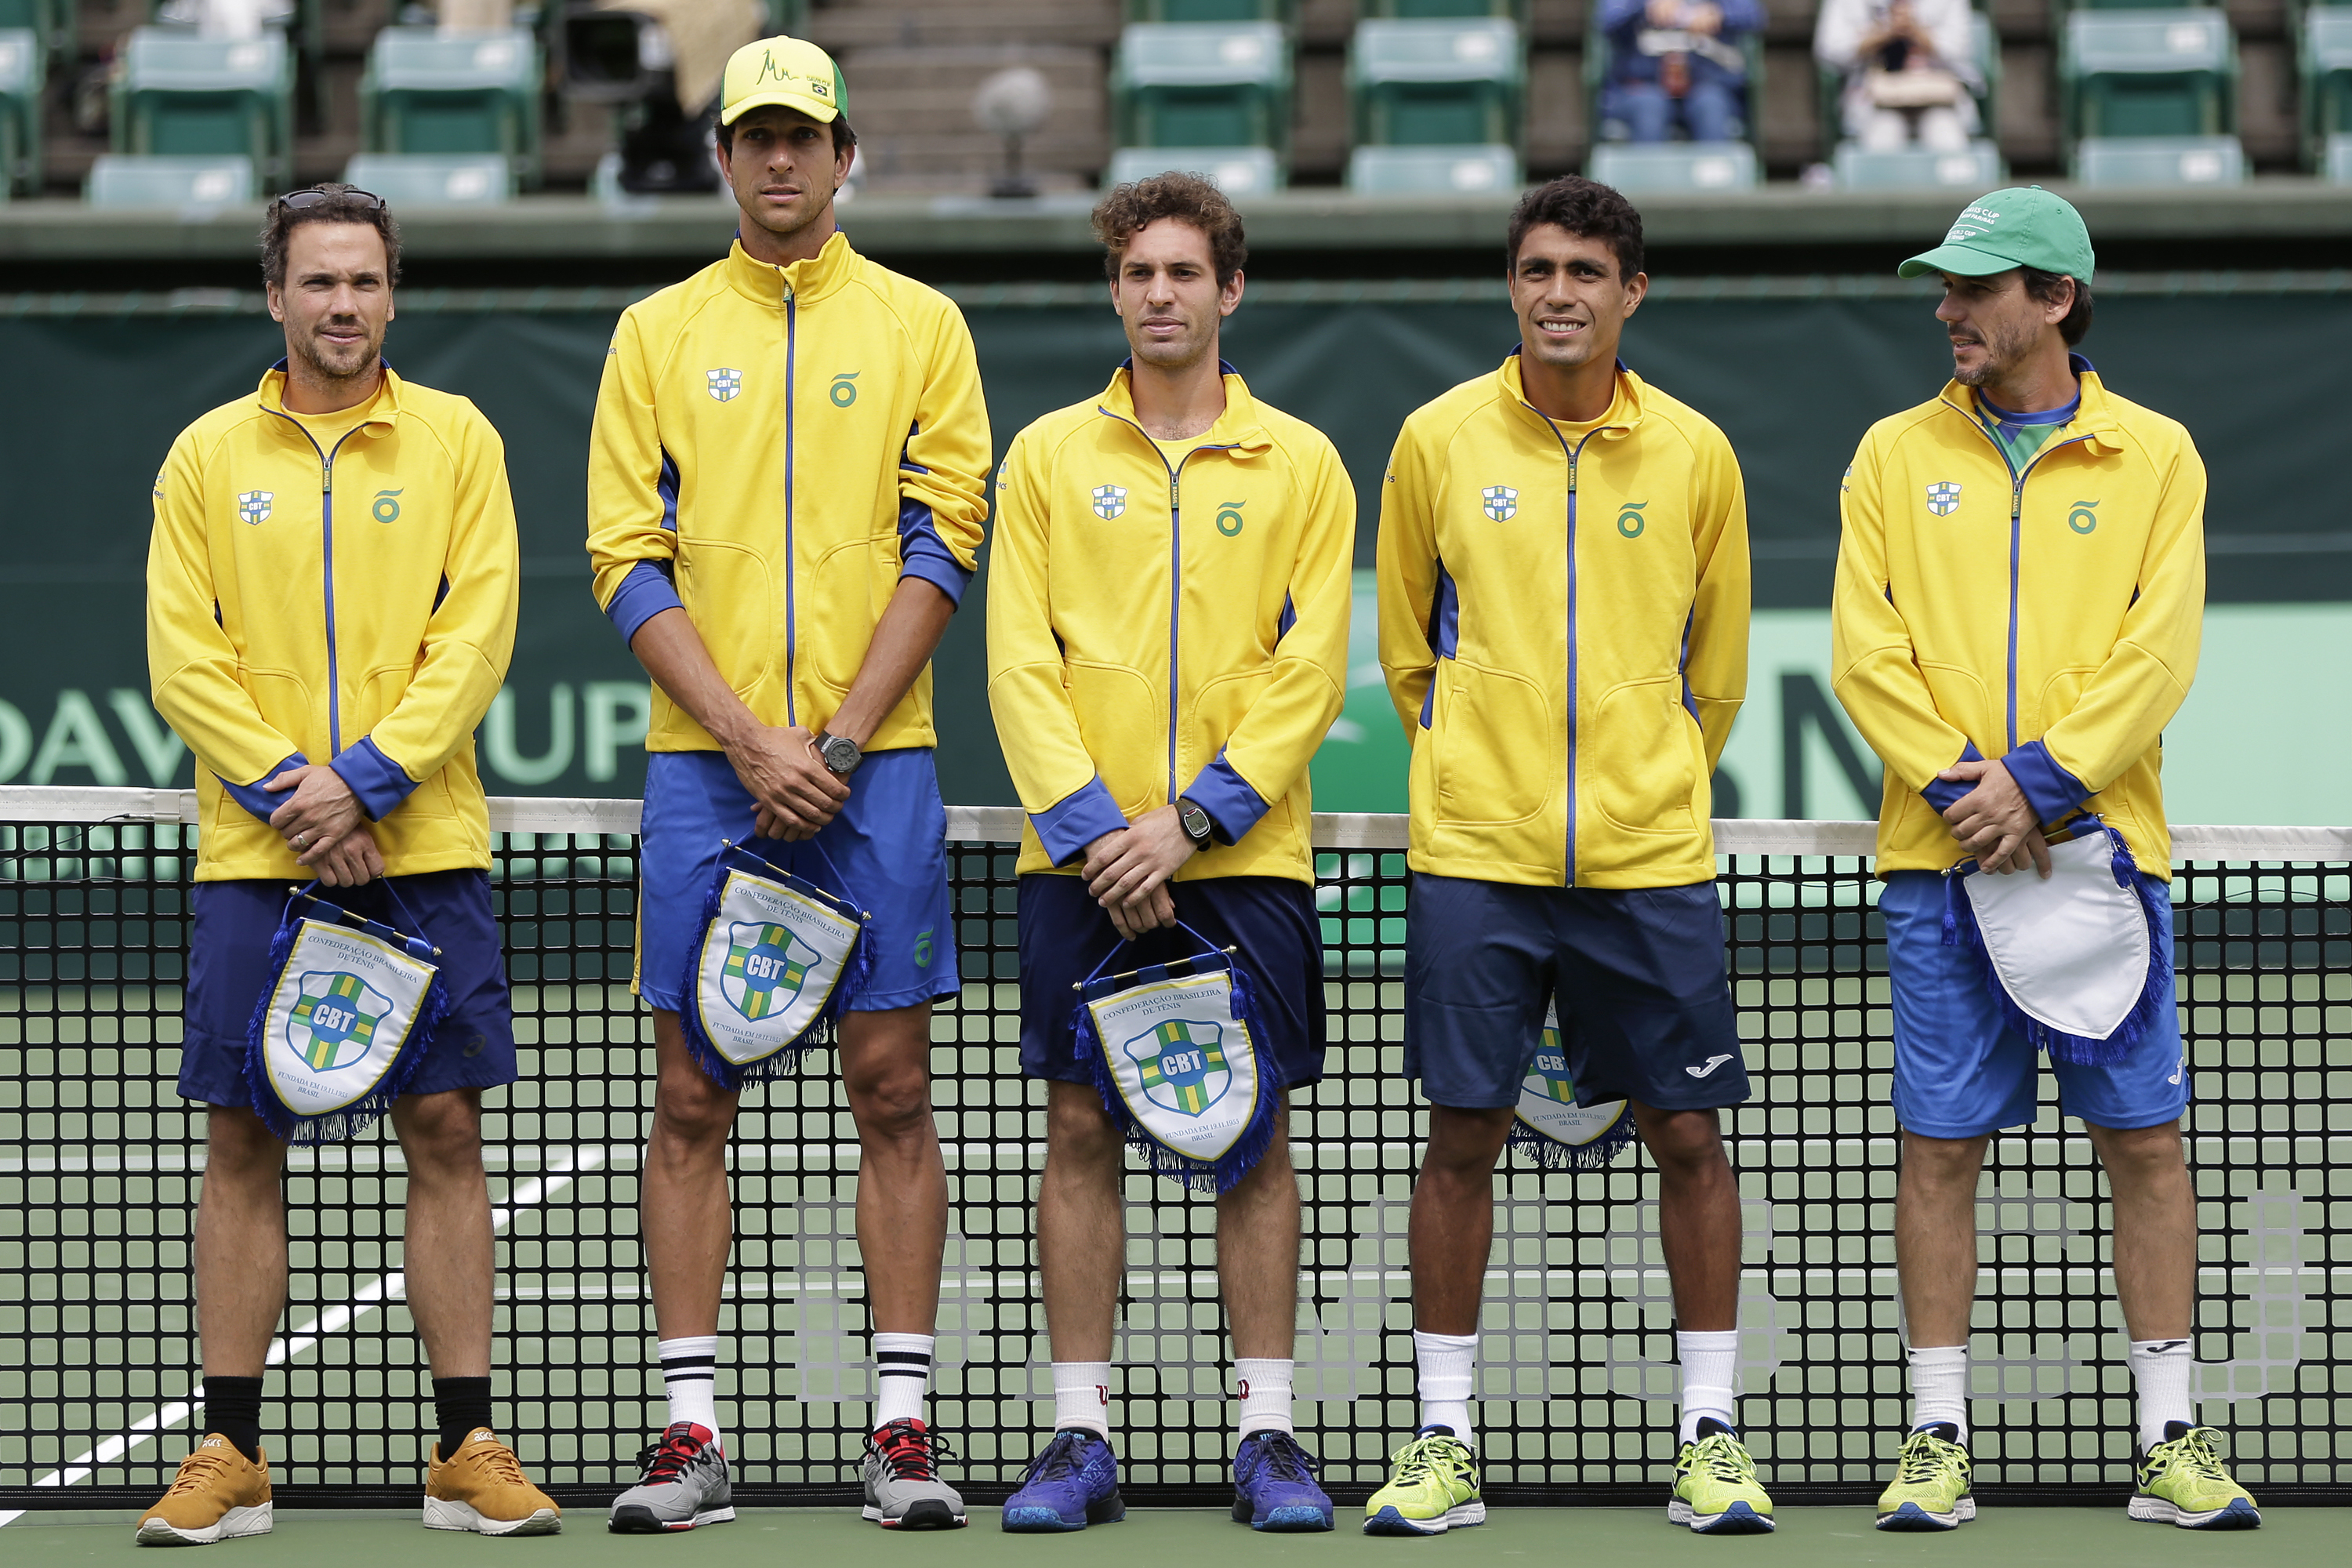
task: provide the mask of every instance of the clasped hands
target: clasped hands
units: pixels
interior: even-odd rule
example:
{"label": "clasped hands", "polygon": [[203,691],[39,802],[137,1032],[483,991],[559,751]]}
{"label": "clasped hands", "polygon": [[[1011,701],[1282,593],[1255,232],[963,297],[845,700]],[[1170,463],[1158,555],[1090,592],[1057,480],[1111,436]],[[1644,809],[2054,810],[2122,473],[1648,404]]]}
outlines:
{"label": "clasped hands", "polygon": [[1172,804],[1141,814],[1123,828],[1106,833],[1086,846],[1082,874],[1090,893],[1109,916],[1121,939],[1131,941],[1150,931],[1176,924],[1170,879],[1196,850]]}
{"label": "clasped hands", "polygon": [[2032,868],[2044,879],[2051,871],[2050,851],[2030,801],[2003,763],[1996,759],[1959,762],[1937,775],[1947,783],[1972,783],[1977,786],[1942,813],[1954,837],[1975,856],[1981,869],[2000,875]]}
{"label": "clasped hands", "polygon": [[262,784],[261,788],[273,794],[292,793],[270,816],[268,824],[282,836],[299,864],[311,870],[320,882],[330,887],[360,886],[383,874],[383,862],[362,808],[352,790],[329,764],[305,764],[283,771]]}
{"label": "clasped hands", "polygon": [[755,831],[759,837],[795,843],[811,839],[834,819],[852,794],[849,781],[834,773],[823,762],[813,730],[793,723],[782,726],[760,726],[727,747],[726,753],[740,782],[756,802]]}

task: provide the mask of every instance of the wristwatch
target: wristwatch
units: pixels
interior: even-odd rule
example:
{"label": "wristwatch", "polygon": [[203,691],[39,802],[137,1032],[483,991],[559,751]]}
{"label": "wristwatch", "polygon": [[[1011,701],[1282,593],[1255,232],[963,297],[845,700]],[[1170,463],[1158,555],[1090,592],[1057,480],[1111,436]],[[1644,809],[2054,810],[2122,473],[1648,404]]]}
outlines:
{"label": "wristwatch", "polygon": [[1179,816],[1180,825],[1196,850],[1205,851],[1211,847],[1213,827],[1212,820],[1204,809],[1187,797],[1179,797],[1175,804]]}
{"label": "wristwatch", "polygon": [[826,768],[836,776],[846,778],[856,771],[862,761],[862,751],[856,743],[846,737],[826,734],[820,737],[818,743],[819,754]]}

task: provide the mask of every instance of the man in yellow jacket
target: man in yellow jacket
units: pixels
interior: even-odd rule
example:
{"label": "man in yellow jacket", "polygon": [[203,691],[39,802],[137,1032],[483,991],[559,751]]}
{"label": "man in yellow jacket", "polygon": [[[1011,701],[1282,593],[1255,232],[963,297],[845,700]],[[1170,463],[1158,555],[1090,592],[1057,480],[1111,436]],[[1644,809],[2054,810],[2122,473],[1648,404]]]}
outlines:
{"label": "man in yellow jacket", "polygon": [[1877,851],[1895,1039],[1892,1100],[1905,1136],[1895,1226],[1916,1412],[1877,1521],[1883,1530],[1947,1530],[1974,1516],[1969,1488],[1968,1336],[1977,1264],[1976,1190],[1990,1135],[2038,1118],[2036,1055],[1964,946],[1948,943],[1947,874],[1969,857],[1987,873],[2049,874],[2047,836],[2094,815],[2120,834],[2137,865],[2153,950],[2146,1035],[2118,1052],[2053,1038],[2052,1061],[2063,1112],[2082,1119],[2114,1186],[2116,1282],[2140,1403],[2134,1516],[2199,1528],[2252,1528],[2261,1516],[2220,1460],[2215,1433],[2195,1424],[2189,1389],[2197,1223],[2179,1124],[2191,1096],[2172,993],[2168,837],[2158,777],[2161,731],[2186,696],[2198,658],[2204,587],[2202,461],[2179,424],[2110,393],[2076,346],[2091,326],[2094,251],[2082,218],[2065,200],[2036,187],[1996,190],[1964,209],[1942,246],[1901,264],[1902,276],[1939,275],[1955,377],[1937,397],[1871,427],[1842,486],[1843,536],[1834,591],[1833,684],[1845,709],[1885,765]]}
{"label": "man in yellow jacket", "polygon": [[990,438],[971,334],[948,300],[859,256],[836,226],[832,202],[855,157],[840,71],[815,45],[778,37],[737,50],[725,71],[718,151],[740,209],[739,237],[726,258],[625,313],[605,363],[591,447],[589,542],[598,600],[653,678],[635,986],[653,1009],[659,1078],[645,1178],[643,1225],[670,1418],[643,1482],[615,1501],[614,1530],[666,1531],[733,1518],[716,1389],[719,1310],[730,1238],[726,1154],[738,1094],[708,1078],[689,1052],[679,1016],[722,841],[740,843],[870,913],[871,976],[845,1003],[838,1037],[843,1077],[861,1142],[856,1216],[880,1377],[866,1459],[866,1517],[892,1529],[961,1526],[962,1500],[938,1477],[925,1410],[947,1216],[946,1177],[928,1097],[931,1005],[961,986],[936,773],[929,659],[974,569],[985,513]]}
{"label": "man in yellow jacket", "polygon": [[287,356],[251,394],[202,416],[177,438],[157,478],[148,574],[149,651],[154,706],[194,753],[200,826],[178,1088],[207,1107],[207,1151],[193,1251],[207,1434],[137,1529],[142,1544],[197,1544],[270,1530],[273,1506],[261,1435],[262,1373],[287,1291],[287,1241],[279,1186],[287,1150],[257,1110],[268,1090],[247,1070],[247,1026],[273,976],[270,948],[293,885],[317,879],[345,908],[432,942],[450,1004],[390,1111],[407,1163],[406,1297],[429,1357],[440,1436],[428,1454],[425,1524],[499,1534],[553,1532],[560,1514],[493,1435],[490,1376],[494,1234],[479,1147],[480,1092],[517,1077],[509,994],[488,882],[489,827],[471,736],[502,684],[516,629],[519,550],[499,436],[469,401],[401,381],[381,359],[400,257],[397,228],[378,197],[338,184],[295,192],[271,204],[262,238],[270,312],[284,324]]}
{"label": "man in yellow jacket", "polygon": [[1366,1511],[1369,1532],[1424,1535],[1482,1521],[1470,1402],[1492,1220],[1492,1178],[1552,1004],[1579,1104],[1627,1100],[1660,1174],[1659,1233],[1672,1280],[1683,1378],[1680,1447],[1669,1519],[1704,1531],[1769,1531],[1772,1508],[1737,1436],[1733,1401],[1741,1220],[1717,1114],[1748,1094],[1727,980],[1710,826],[1710,780],[1745,689],[1749,565],[1741,475],[1728,441],[1706,417],[1643,381],[1616,359],[1621,331],[1646,292],[1640,215],[1612,189],[1570,176],[1523,197],[1508,228],[1509,285],[1522,342],[1495,374],[1462,384],[1412,414],[1398,438],[1384,488],[1378,553],[1381,664],[1412,744],[1405,1064],[1431,1104],[1429,1144],[1414,1191],[1410,1232],[1422,1423]]}
{"label": "man in yellow jacket", "polygon": [[[1028,818],[1017,867],[1024,1071],[1048,1083],[1048,1142],[1037,1227],[1055,1393],[1055,1432],[1003,1513],[1008,1531],[1063,1531],[1121,1517],[1108,1412],[1115,1315],[1124,1276],[1122,1141],[1072,1023],[1075,986],[1100,966],[1124,972],[1231,946],[1255,990],[1260,1026],[1253,1039],[1263,1080],[1277,1092],[1318,1082],[1324,1064],[1324,984],[1313,882],[1308,763],[1343,705],[1355,496],[1332,445],[1317,430],[1256,400],[1217,353],[1222,321],[1241,302],[1245,250],[1240,216],[1211,183],[1174,173],[1118,187],[1093,215],[1131,355],[1102,393],[1038,419],[1015,438],[1001,469],[990,592],[990,696],[1003,750]],[[1298,1196],[1283,1128],[1285,1094],[1267,1152],[1218,1199],[1218,1264],[1232,1329],[1240,1401],[1234,1515],[1262,1531],[1329,1531],[1332,1510],[1292,1432],[1291,1404],[1299,1236]]]}

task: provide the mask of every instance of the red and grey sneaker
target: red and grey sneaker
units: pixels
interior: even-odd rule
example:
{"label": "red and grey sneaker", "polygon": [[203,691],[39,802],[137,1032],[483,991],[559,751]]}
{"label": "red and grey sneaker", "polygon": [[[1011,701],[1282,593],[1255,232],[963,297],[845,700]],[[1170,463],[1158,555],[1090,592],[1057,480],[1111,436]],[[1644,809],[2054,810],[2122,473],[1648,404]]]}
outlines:
{"label": "red and grey sneaker", "polygon": [[615,1500],[607,1526],[612,1532],[653,1533],[688,1530],[707,1524],[734,1521],[729,1463],[712,1431],[697,1425],[681,1422],[671,1425],[657,1442],[642,1452],[639,1461],[645,1468],[642,1480]]}
{"label": "red and grey sneaker", "polygon": [[861,1516],[887,1529],[922,1530],[963,1528],[968,1522],[963,1500],[938,1475],[937,1461],[955,1457],[946,1437],[930,1431],[920,1419],[901,1418],[867,1436],[862,1470],[865,1501]]}

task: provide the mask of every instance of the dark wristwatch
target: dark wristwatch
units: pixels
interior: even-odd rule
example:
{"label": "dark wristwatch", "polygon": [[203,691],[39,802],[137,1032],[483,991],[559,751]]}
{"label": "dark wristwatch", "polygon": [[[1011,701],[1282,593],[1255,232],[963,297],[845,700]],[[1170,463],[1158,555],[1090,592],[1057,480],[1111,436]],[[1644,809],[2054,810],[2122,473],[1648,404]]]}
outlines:
{"label": "dark wristwatch", "polygon": [[820,737],[818,743],[819,754],[825,767],[835,775],[845,778],[854,773],[861,763],[863,754],[859,745],[846,737],[828,734]]}
{"label": "dark wristwatch", "polygon": [[1205,810],[1187,797],[1179,797],[1175,804],[1179,816],[1180,826],[1196,850],[1206,851],[1212,845],[1213,823]]}

